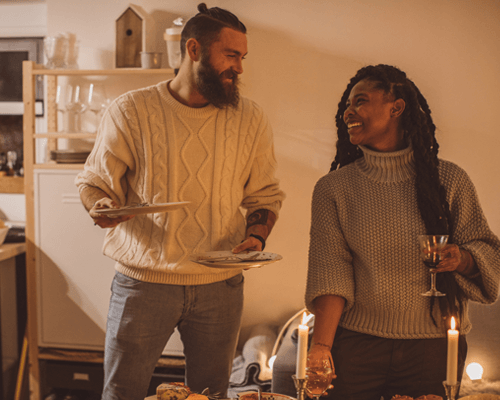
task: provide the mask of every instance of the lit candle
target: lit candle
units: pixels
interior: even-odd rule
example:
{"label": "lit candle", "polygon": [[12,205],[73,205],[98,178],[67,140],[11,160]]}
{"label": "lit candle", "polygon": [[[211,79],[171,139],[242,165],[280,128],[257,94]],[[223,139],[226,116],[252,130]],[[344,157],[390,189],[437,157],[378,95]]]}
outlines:
{"label": "lit candle", "polygon": [[301,323],[298,328],[298,341],[297,354],[296,371],[296,375],[297,379],[305,379],[307,359],[308,335],[309,331],[309,327],[305,323],[306,314],[304,311]]}
{"label": "lit candle", "polygon": [[447,354],[447,375],[446,380],[448,385],[457,385],[457,375],[458,353],[458,346],[459,332],[455,328],[455,319],[453,316],[451,319],[451,328],[447,332],[448,343]]}

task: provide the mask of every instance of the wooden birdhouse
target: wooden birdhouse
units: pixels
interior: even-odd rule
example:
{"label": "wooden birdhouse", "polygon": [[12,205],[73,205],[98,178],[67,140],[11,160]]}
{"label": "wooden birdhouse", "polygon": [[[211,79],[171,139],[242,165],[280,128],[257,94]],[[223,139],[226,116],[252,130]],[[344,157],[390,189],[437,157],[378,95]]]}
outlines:
{"label": "wooden birdhouse", "polygon": [[146,51],[145,46],[147,31],[146,23],[147,15],[140,7],[130,4],[128,8],[122,13],[116,21],[116,68],[126,68],[141,67],[140,51]]}

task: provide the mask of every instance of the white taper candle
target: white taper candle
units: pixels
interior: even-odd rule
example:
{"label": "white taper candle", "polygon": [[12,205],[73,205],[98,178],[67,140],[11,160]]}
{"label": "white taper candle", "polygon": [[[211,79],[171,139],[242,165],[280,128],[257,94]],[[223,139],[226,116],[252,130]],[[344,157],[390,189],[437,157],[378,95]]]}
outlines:
{"label": "white taper candle", "polygon": [[304,323],[306,315],[304,312],[302,319],[302,321],[298,328],[298,342],[297,351],[296,374],[297,379],[305,379],[306,368],[307,362],[308,340],[309,327]]}
{"label": "white taper candle", "polygon": [[458,354],[458,348],[459,334],[458,330],[455,330],[455,319],[453,316],[451,319],[451,328],[447,332],[448,343],[447,352],[447,371],[446,380],[449,385],[453,385],[457,384],[457,376]]}

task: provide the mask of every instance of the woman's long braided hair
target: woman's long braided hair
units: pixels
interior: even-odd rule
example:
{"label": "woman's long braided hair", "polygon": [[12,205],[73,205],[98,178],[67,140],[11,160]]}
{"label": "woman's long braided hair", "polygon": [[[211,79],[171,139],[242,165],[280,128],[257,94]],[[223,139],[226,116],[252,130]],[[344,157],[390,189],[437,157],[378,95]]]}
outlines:
{"label": "woman's long braided hair", "polygon": [[[425,225],[427,234],[449,234],[449,243],[453,243],[452,231],[453,223],[449,205],[446,198],[446,192],[440,181],[438,171],[439,161],[437,157],[439,146],[435,138],[435,132],[436,128],[431,117],[431,111],[426,100],[413,82],[408,78],[404,72],[393,66],[380,64],[375,66],[368,66],[360,69],[350,81],[339,103],[336,119],[338,138],[336,146],[337,150],[336,155],[329,171],[344,167],[364,155],[357,145],[351,144],[344,119],[344,113],[347,107],[346,103],[353,87],[361,80],[368,80],[376,83],[375,87],[393,95],[395,100],[400,98],[404,100],[406,105],[400,121],[407,142],[412,146],[414,154],[416,174],[416,188],[418,208]],[[450,326],[446,320],[453,316],[461,316],[462,310],[461,304],[464,294],[449,271],[437,274],[437,281],[440,288],[445,292],[447,296],[439,298],[439,304],[443,320],[443,327]],[[433,313],[434,297],[431,297],[431,308],[430,312],[433,322],[437,326]]]}

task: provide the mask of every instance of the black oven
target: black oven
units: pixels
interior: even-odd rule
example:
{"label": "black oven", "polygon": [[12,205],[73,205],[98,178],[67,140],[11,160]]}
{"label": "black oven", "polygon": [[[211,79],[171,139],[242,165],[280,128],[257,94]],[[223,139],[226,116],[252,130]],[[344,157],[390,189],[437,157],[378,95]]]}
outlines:
{"label": "black oven", "polygon": [[[22,96],[22,62],[26,60],[34,61],[37,63],[43,63],[43,38],[0,38],[0,115],[23,115]],[[36,107],[36,111],[37,115],[43,115],[43,82],[41,80],[37,82],[36,95],[37,102]]]}

